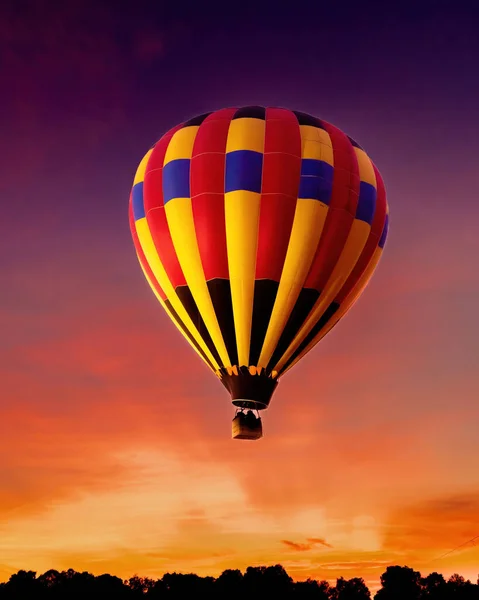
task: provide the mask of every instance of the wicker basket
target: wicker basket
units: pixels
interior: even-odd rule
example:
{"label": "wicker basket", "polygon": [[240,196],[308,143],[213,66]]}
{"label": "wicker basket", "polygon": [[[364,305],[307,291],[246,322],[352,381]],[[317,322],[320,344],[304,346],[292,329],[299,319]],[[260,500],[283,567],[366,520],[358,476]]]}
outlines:
{"label": "wicker basket", "polygon": [[262,426],[261,419],[258,419],[256,426],[253,428],[244,423],[244,419],[238,414],[232,421],[232,439],[251,440],[256,440],[262,438]]}

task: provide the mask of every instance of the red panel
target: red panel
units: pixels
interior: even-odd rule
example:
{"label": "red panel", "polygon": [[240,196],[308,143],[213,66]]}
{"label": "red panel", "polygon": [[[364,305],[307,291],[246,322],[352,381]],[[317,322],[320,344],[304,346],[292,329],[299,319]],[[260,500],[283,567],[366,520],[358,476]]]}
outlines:
{"label": "red panel", "polygon": [[146,216],[151,209],[163,206],[162,175],[163,164],[166,151],[172,137],[176,131],[182,128],[182,125],[178,125],[166,133],[155,145],[148,161],[145,172],[143,196],[144,194],[144,206]]}
{"label": "red panel", "polygon": [[281,152],[293,154],[301,159],[301,137],[298,141],[299,129],[299,125],[296,116],[290,111],[283,109],[267,108],[266,112],[267,134],[265,140],[264,153],[275,152]]}
{"label": "red panel", "polygon": [[236,109],[224,109],[211,114],[201,124],[195,138],[190,175],[193,216],[197,240],[206,280],[218,278],[228,279],[229,275],[227,254],[225,220],[224,193],[225,153],[229,126]]}
{"label": "red panel", "polygon": [[347,136],[335,127],[327,123],[323,122],[325,128],[329,134],[332,142],[334,161],[334,167],[332,193],[328,213],[319,245],[304,287],[314,289],[321,292],[328,280],[342,252],[354,220],[359,197],[360,181],[358,164],[354,149]]}
{"label": "red panel", "polygon": [[265,150],[263,166],[262,189],[256,269],[256,279],[267,279],[279,282],[288,246],[295,213],[301,168],[301,139],[299,125],[294,114],[284,109],[268,109],[266,113],[265,138]]}
{"label": "red panel", "polygon": [[348,211],[355,218],[359,196],[360,182],[359,168],[358,163],[354,149],[347,136],[340,130],[334,126],[323,121],[323,124],[331,139],[333,149],[334,163],[333,185],[330,206],[334,208],[341,208]]}
{"label": "red panel", "polygon": [[382,234],[386,217],[387,205],[386,196],[386,192],[383,180],[380,173],[374,164],[372,163],[376,178],[377,191],[377,195],[375,213],[371,228],[372,232],[380,238]]}
{"label": "red panel", "polygon": [[279,194],[262,195],[261,201],[256,270],[256,279],[267,279],[279,282],[281,275],[288,246],[296,207],[296,199]]}
{"label": "red panel", "polygon": [[168,145],[175,131],[181,128],[181,125],[174,128],[164,135],[155,146],[146,167],[143,190],[145,211],[148,224],[159,258],[174,288],[187,284],[175,252],[168,225],[163,203],[162,184],[162,171],[164,159]]}
{"label": "red panel", "polygon": [[135,230],[132,226],[132,225],[134,221],[133,211],[132,200],[132,190],[130,190],[129,200],[128,205],[128,211],[129,223],[132,234]]}
{"label": "red panel", "polygon": [[167,300],[166,294],[164,292],[157,281],[147,261],[142,249],[137,235],[136,230],[133,214],[131,203],[131,194],[130,196],[129,223],[134,245],[139,258],[140,262],[151,281],[154,288],[163,300]]}
{"label": "red panel", "polygon": [[200,154],[207,152],[217,152],[224,153],[226,149],[226,139],[230,122],[237,109],[235,108],[227,108],[211,113],[202,123],[195,139],[192,157],[195,157]]}
{"label": "red panel", "polygon": [[[224,194],[225,168],[225,156],[224,151],[216,153],[210,152],[200,154],[191,159],[190,168],[190,191],[192,199],[201,194]],[[196,134],[200,135],[201,130]]]}
{"label": "red panel", "polygon": [[300,180],[301,166],[301,156],[277,152],[275,153],[265,153],[263,161],[262,194],[280,194],[293,199],[295,205],[298,194]]}
{"label": "red panel", "polygon": [[216,278],[229,279],[226,239],[224,203],[224,195],[210,194],[203,194],[194,198],[193,205],[193,214],[197,239],[206,281]]}

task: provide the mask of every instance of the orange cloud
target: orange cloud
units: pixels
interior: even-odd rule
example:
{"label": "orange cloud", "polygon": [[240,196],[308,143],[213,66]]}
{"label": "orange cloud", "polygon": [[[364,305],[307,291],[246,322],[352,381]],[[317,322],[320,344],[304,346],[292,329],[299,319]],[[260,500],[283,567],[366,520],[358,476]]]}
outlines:
{"label": "orange cloud", "polygon": [[321,545],[330,548],[334,547],[323,539],[321,538],[309,538],[308,537],[307,542],[312,544],[313,545]]}
{"label": "orange cloud", "polygon": [[323,546],[329,548],[333,547],[323,539],[319,538],[308,538],[306,543],[298,543],[287,540],[281,540],[281,543],[290,548],[294,550],[302,552],[311,550],[318,545]]}
{"label": "orange cloud", "polygon": [[[425,499],[413,504],[409,504],[399,508],[390,515],[390,524],[386,530],[385,547],[394,548],[401,551],[405,551],[412,548],[416,551],[426,551],[430,557],[441,555],[479,535],[479,493],[475,491],[455,494],[449,494],[439,497]],[[471,550],[472,544],[461,549],[462,552]]]}

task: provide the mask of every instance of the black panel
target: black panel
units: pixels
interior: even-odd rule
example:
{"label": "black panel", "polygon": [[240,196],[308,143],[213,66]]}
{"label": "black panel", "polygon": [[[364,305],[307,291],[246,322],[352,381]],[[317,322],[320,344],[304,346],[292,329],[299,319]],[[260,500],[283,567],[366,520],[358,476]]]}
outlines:
{"label": "black panel", "polygon": [[340,305],[336,302],[332,302],[322,316],[314,326],[311,331],[297,349],[291,356],[285,364],[281,371],[282,372],[291,364],[308,345],[316,336],[327,324],[328,322],[338,310]]}
{"label": "black panel", "polygon": [[212,340],[195,302],[188,286],[178,286],[175,290],[179,298],[200,334],[206,345],[220,366],[222,363],[219,354]]}
{"label": "black panel", "polygon": [[306,125],[320,128],[324,130],[324,126],[321,120],[309,114],[297,111],[292,111],[295,115],[298,121],[299,125]]}
{"label": "black panel", "polygon": [[232,305],[230,281],[225,279],[215,279],[207,282],[207,286],[212,300],[213,305],[223,337],[230,360],[233,365],[238,364],[238,358],[235,329]]}
{"label": "black panel", "polygon": [[[267,376],[264,371],[259,375],[251,375],[247,367],[242,367],[238,369],[238,375],[232,374],[230,376],[224,368],[221,369],[221,380],[226,389],[230,392],[233,404],[247,408],[254,408],[260,410],[267,408],[278,383],[278,380]],[[244,400],[245,402],[240,402],[237,400]]]}
{"label": "black panel", "polygon": [[265,120],[266,111],[265,107],[257,106],[249,106],[243,107],[238,109],[235,113],[232,119],[247,118],[255,118]]}
{"label": "black panel", "polygon": [[183,127],[194,126],[198,126],[202,124],[203,122],[212,112],[209,112],[192,118],[183,124]]}
{"label": "black panel", "polygon": [[308,316],[312,308],[319,297],[319,291],[312,289],[303,288],[300,293],[295,305],[288,320],[274,352],[267,367],[268,371],[272,370],[284,354]]}
{"label": "black panel", "polygon": [[249,364],[251,365],[257,365],[270,319],[278,289],[280,283],[270,280],[255,280],[252,326],[251,334]]}
{"label": "black panel", "polygon": [[198,344],[177,314],[171,304],[169,300],[165,299],[165,305],[167,310],[170,314],[172,319],[177,322],[181,329],[192,344],[195,347],[211,368],[214,372],[216,370],[204,352]]}

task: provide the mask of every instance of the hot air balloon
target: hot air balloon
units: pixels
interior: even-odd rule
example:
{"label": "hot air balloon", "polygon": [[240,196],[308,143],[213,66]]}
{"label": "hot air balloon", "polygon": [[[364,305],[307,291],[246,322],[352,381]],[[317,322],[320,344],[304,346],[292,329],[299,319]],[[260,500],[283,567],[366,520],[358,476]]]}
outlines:
{"label": "hot air balloon", "polygon": [[388,232],[388,209],[383,181],[377,168],[358,143],[331,124],[303,112],[256,106],[222,109],[193,118],[169,130],[143,157],[134,177],[129,206],[130,227],[139,263],[153,292],[177,328],[229,392],[235,409],[232,438],[239,439],[259,439],[262,435],[260,412],[268,407],[280,378],[320,341],[350,309],[367,285],[381,257]]}

